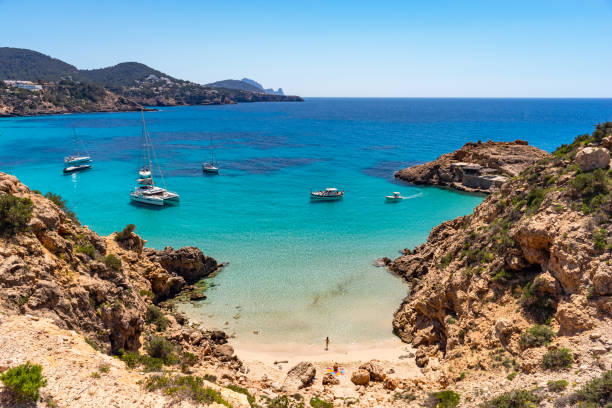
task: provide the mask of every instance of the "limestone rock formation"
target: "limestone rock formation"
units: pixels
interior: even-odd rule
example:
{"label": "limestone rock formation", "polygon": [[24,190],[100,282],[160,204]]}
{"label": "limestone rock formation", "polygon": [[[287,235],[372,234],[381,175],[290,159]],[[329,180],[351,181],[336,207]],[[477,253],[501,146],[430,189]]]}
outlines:
{"label": "limestone rock formation", "polygon": [[361,368],[352,373],[351,378],[351,382],[357,385],[367,386],[369,384],[370,380],[370,373],[366,370]]}
{"label": "limestone rock formation", "polygon": [[488,142],[467,143],[460,149],[452,153],[444,154],[434,161],[400,170],[394,176],[405,181],[417,184],[427,184],[453,187],[460,190],[489,192],[497,189],[509,177],[513,177],[538,160],[546,157],[547,153],[535,147],[529,145],[524,141],[518,140],[514,142]]}
{"label": "limestone rock formation", "polygon": [[[469,215],[445,222],[432,229],[427,242],[395,260],[390,269],[411,284],[411,292],[395,314],[393,324],[395,333],[403,340],[417,346],[416,361],[419,366],[430,367],[432,361],[441,361],[443,370],[454,365],[457,371],[478,367],[486,369],[496,365],[486,350],[500,349],[515,356],[522,351],[521,334],[536,324],[548,324],[559,337],[575,336],[597,327],[612,327],[612,310],[610,306],[612,279],[612,174],[601,169],[602,159],[594,171],[576,170],[580,152],[606,151],[600,148],[583,147],[585,137],[541,159],[504,184],[499,191],[491,195]],[[592,144],[601,143],[594,135]]]}
{"label": "limestone rock formation", "polygon": [[27,229],[19,233],[0,236],[0,308],[9,313],[24,313],[51,318],[59,327],[78,330],[105,351],[136,350],[140,347],[146,309],[151,300],[145,293],[175,294],[185,286],[185,278],[174,273],[182,273],[191,280],[208,273],[216,267],[216,261],[195,248],[161,251],[157,258],[168,266],[169,271],[142,253],[142,240],[133,233],[132,245],[117,241],[115,235],[104,238],[80,224],[62,208],[36,192],[32,192],[13,176],[0,173],[0,195],[7,194],[30,199],[34,205]]}
{"label": "limestone rock formation", "polygon": [[581,170],[586,172],[602,168],[607,168],[610,163],[610,152],[608,149],[600,147],[599,148],[589,147],[585,147],[578,152],[575,159]]}
{"label": "limestone rock formation", "polygon": [[316,369],[312,363],[308,362],[300,362],[289,371],[283,384],[283,388],[286,392],[291,393],[308,386],[312,383],[315,377],[316,373]]}
{"label": "limestone rock formation", "polygon": [[188,284],[192,284],[216,271],[218,267],[216,260],[211,257],[204,255],[201,250],[195,247],[184,247],[176,250],[171,247],[167,247],[163,250],[158,250],[147,248],[144,251],[149,260],[159,263],[163,268],[171,274],[182,277]]}

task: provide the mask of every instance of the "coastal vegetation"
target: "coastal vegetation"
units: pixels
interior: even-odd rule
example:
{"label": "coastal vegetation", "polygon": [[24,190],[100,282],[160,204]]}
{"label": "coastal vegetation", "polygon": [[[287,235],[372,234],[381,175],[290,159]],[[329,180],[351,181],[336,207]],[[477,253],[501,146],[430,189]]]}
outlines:
{"label": "coastal vegetation", "polygon": [[10,391],[18,402],[34,402],[40,399],[40,394],[39,389],[43,387],[47,384],[47,380],[42,376],[42,366],[37,364],[32,364],[29,362],[15,367],[10,368],[0,375],[0,380]]}
{"label": "coastal vegetation", "polygon": [[28,223],[32,215],[33,207],[33,203],[31,199],[27,198],[20,198],[10,194],[0,195],[0,234],[11,235],[26,231],[28,227]]}

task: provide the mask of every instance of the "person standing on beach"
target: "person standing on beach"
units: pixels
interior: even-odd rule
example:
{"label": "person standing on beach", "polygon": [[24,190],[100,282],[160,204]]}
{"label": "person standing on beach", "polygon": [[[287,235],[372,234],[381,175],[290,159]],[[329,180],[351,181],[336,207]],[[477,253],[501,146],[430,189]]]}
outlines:
{"label": "person standing on beach", "polygon": [[328,351],[329,343],[329,337],[326,337],[325,342],[325,351]]}

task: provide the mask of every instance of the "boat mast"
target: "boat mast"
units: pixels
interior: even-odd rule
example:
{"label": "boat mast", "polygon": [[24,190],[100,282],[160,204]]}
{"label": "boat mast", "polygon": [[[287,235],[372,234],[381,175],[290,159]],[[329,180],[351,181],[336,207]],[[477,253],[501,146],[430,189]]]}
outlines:
{"label": "boat mast", "polygon": [[143,162],[144,168],[151,172],[151,177],[152,185],[154,185],[153,171],[150,148],[151,148],[151,144],[150,140],[146,126],[146,122],[145,122],[143,110],[141,110],[142,123],[143,127]]}
{"label": "boat mast", "polygon": [[162,185],[164,186],[164,189],[166,189],[165,181],[155,151],[153,147],[151,139],[146,128],[146,123],[145,123],[143,110],[141,110],[141,114],[143,123],[143,130],[145,137],[145,146],[147,146],[146,150],[148,163],[149,165],[149,169],[151,172],[152,185],[154,185],[153,174],[153,163],[154,161],[157,165],[158,172],[162,181]]}
{"label": "boat mast", "polygon": [[214,166],[214,154],[213,141],[212,134],[211,132],[210,139],[211,157],[211,165]]}

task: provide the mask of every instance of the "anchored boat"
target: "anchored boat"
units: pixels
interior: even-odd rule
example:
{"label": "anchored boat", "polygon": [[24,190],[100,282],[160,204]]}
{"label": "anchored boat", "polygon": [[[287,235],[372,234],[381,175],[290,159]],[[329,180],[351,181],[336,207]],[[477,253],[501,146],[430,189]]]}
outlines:
{"label": "anchored boat", "polygon": [[211,157],[209,162],[207,162],[203,163],[202,168],[203,168],[203,172],[209,174],[218,174],[219,172],[219,168],[217,163],[215,162],[214,157],[214,150],[213,146],[212,135],[210,137],[210,141]]}
{"label": "anchored boat", "polygon": [[179,195],[166,189],[161,168],[157,167],[164,188],[155,185],[153,174],[153,162],[157,160],[152,144],[151,139],[148,133],[143,113],[141,111],[143,126],[143,166],[139,169],[137,182],[138,184],[130,194],[130,197],[132,201],[144,204],[160,206],[175,203],[179,201]]}
{"label": "anchored boat", "polygon": [[340,191],[336,188],[326,188],[325,190],[319,191],[310,191],[310,197],[312,201],[334,201],[342,199],[344,195],[344,191]]}
{"label": "anchored boat", "polygon": [[[91,157],[87,154],[76,153],[76,154],[68,156],[64,158],[64,166],[63,173],[70,173],[78,171],[92,168],[91,163],[92,162]],[[75,146],[81,145],[82,149],[86,151],[85,147],[82,141],[78,137],[76,132],[73,128]]]}

